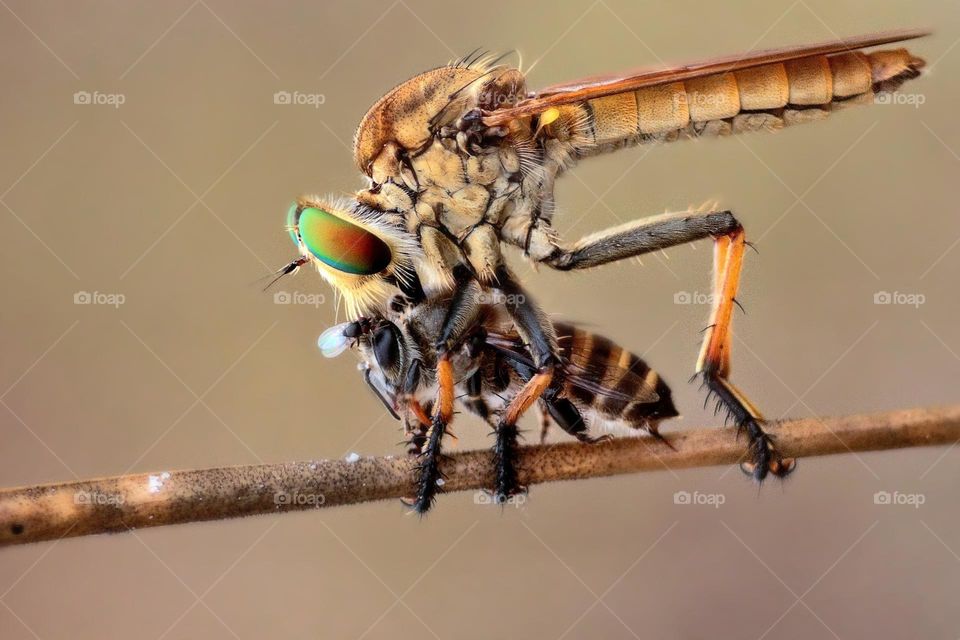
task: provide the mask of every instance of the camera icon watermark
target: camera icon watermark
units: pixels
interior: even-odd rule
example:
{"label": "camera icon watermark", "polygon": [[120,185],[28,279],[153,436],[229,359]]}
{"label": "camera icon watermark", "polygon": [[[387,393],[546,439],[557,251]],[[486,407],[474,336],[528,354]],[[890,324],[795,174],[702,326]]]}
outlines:
{"label": "camera icon watermark", "polygon": [[284,291],[278,291],[274,293],[273,300],[274,304],[289,305],[301,305],[312,306],[317,308],[326,303],[326,298],[324,294],[312,293],[305,293],[297,291],[292,292]]}
{"label": "camera icon watermark", "polygon": [[281,90],[273,93],[273,104],[278,105],[311,106],[317,109],[325,103],[325,94],[319,93],[306,93],[298,91],[293,92]]}
{"label": "camera icon watermark", "polygon": [[505,294],[497,290],[486,290],[480,292],[476,298],[477,304],[500,305],[504,304],[513,306],[516,305],[522,305],[526,303],[526,296],[523,294]]}
{"label": "camera icon watermark", "polygon": [[325,505],[325,495],[314,493],[302,493],[295,491],[292,493],[282,491],[274,493],[274,504],[278,507],[319,507]]}
{"label": "camera icon watermark", "polygon": [[679,291],[674,293],[673,300],[674,304],[679,305],[699,305],[712,304],[715,298],[714,294],[709,294],[697,291]]}
{"label": "camera icon watermark", "polygon": [[874,97],[874,103],[880,105],[896,105],[913,106],[915,109],[921,107],[926,101],[926,95],[919,93],[911,93],[885,91],[877,93]]}
{"label": "camera icon watermark", "polygon": [[896,291],[892,292],[886,291],[876,291],[873,296],[873,301],[875,305],[888,305],[911,306],[918,308],[926,302],[926,296],[921,293],[909,293]]}
{"label": "camera icon watermark", "polygon": [[119,506],[125,503],[125,498],[123,494],[104,493],[93,491],[80,490],[74,493],[74,504],[78,505],[101,506]]}
{"label": "camera icon watermark", "polygon": [[505,498],[501,496],[500,499],[496,496],[486,491],[475,491],[473,498],[474,504],[483,505],[509,505],[518,508],[526,503],[527,497],[525,493],[516,494]]}
{"label": "camera icon watermark", "polygon": [[98,91],[88,91],[83,90],[73,93],[73,104],[78,105],[111,106],[118,109],[126,102],[126,98],[125,94],[119,93],[105,93]]}
{"label": "camera icon watermark", "polygon": [[74,292],[73,301],[75,305],[90,305],[113,306],[115,309],[124,304],[126,299],[124,294],[120,293],[110,293],[95,291],[93,292],[83,291]]}
{"label": "camera icon watermark", "polygon": [[898,491],[889,492],[887,491],[879,491],[873,494],[873,501],[875,505],[899,505],[912,506],[917,509],[926,502],[926,496],[922,493],[902,493]]}
{"label": "camera icon watermark", "polygon": [[721,493],[705,493],[698,491],[691,492],[682,490],[674,493],[673,498],[674,504],[688,506],[711,506],[718,509],[725,503],[726,499],[725,495]]}

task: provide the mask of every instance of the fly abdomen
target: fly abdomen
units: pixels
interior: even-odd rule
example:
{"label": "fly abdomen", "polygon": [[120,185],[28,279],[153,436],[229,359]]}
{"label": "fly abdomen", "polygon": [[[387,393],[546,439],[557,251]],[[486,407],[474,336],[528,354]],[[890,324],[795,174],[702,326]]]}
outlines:
{"label": "fly abdomen", "polygon": [[661,141],[762,130],[776,130],[785,126],[824,118],[834,108],[871,101],[875,94],[895,90],[903,82],[918,75],[925,62],[902,48],[866,53],[855,51],[828,56],[815,56],[653,86],[558,107],[559,115],[549,126],[555,141],[553,155],[564,150],[579,157],[601,153],[637,142]]}

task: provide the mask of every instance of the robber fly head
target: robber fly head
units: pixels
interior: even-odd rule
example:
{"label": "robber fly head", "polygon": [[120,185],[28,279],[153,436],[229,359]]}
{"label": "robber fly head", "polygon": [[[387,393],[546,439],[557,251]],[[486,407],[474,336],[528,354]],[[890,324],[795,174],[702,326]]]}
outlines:
{"label": "robber fly head", "polygon": [[412,261],[417,245],[415,240],[387,214],[367,207],[354,201],[333,198],[303,197],[293,204],[288,213],[287,227],[300,252],[300,257],[279,272],[278,276],[287,275],[305,263],[313,263],[323,278],[331,284],[345,301],[349,316],[355,318],[365,312],[373,309],[388,297],[392,284],[410,278],[413,273]]}

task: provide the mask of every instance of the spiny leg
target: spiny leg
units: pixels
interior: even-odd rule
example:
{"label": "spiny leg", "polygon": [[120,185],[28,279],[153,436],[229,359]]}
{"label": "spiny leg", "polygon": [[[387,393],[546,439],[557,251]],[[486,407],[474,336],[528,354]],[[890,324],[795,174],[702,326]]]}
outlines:
{"label": "spiny leg", "polygon": [[443,481],[439,466],[441,456],[441,442],[453,417],[454,389],[455,384],[452,364],[450,360],[452,351],[461,341],[464,336],[464,330],[472,325],[472,319],[477,312],[480,289],[469,271],[461,265],[454,269],[454,275],[457,285],[436,344],[437,354],[436,377],[438,388],[430,429],[418,467],[417,494],[413,504],[414,510],[422,514],[429,510],[438,491],[438,481]]}
{"label": "spiny leg", "polygon": [[437,364],[438,393],[434,412],[424,448],[419,458],[416,495],[412,504],[413,509],[420,514],[426,513],[432,505],[438,491],[438,482],[443,480],[439,467],[442,456],[440,444],[453,415],[454,389],[454,379],[452,366],[448,355],[444,355]]}
{"label": "spiny leg", "polygon": [[697,364],[696,372],[703,377],[705,384],[727,410],[738,428],[746,430],[750,439],[749,451],[751,460],[742,464],[741,468],[760,482],[769,473],[782,477],[790,473],[795,466],[795,459],[782,457],[773,444],[771,437],[761,428],[764,420],[761,414],[745,396],[729,381],[732,337],[731,326],[732,314],[739,282],[745,244],[743,228],[739,228],[729,234],[717,238],[715,242],[713,302],[711,315]]}
{"label": "spiny leg", "polygon": [[495,497],[500,504],[511,496],[526,490],[518,483],[516,465],[519,456],[517,420],[550,387],[556,366],[560,361],[558,344],[552,322],[523,288],[505,266],[500,266],[496,271],[496,287],[504,296],[505,306],[528,349],[535,368],[530,371],[527,381],[505,409],[497,428],[494,449],[495,474],[496,478]]}
{"label": "spiny leg", "polygon": [[526,488],[520,485],[517,472],[517,465],[519,458],[518,431],[516,423],[523,414],[543,393],[550,386],[554,373],[553,365],[549,365],[529,379],[506,407],[495,433],[494,457],[495,475],[495,501],[501,505],[512,496],[525,492]]}
{"label": "spiny leg", "polygon": [[[548,255],[532,257],[558,270],[570,270],[590,268],[638,256],[647,253],[711,237],[718,237],[731,233],[741,226],[730,211],[671,213],[634,221],[587,236],[570,245],[551,243],[552,249]],[[544,236],[553,240],[551,228],[541,220],[532,230],[529,246],[545,246]]]}
{"label": "spiny leg", "polygon": [[[588,236],[569,246],[558,244],[550,227],[544,220],[540,220],[531,228],[523,247],[532,258],[559,270],[569,270],[589,268],[710,237],[716,239],[714,284],[715,304],[697,370],[710,390],[730,412],[740,427],[746,429],[751,439],[752,462],[743,465],[745,470],[761,481],[770,471],[779,476],[787,475],[795,466],[795,460],[782,458],[761,426],[764,418],[728,379],[730,366],[730,323],[745,245],[743,228],[730,211],[673,213],[632,222]],[[531,247],[553,247],[541,256],[531,252]]]}
{"label": "spiny leg", "polygon": [[423,451],[431,423],[430,413],[432,409],[432,401],[423,406],[415,399],[410,399],[408,403],[409,409],[408,414],[404,418],[404,428],[407,445],[407,455],[414,457],[419,456]]}

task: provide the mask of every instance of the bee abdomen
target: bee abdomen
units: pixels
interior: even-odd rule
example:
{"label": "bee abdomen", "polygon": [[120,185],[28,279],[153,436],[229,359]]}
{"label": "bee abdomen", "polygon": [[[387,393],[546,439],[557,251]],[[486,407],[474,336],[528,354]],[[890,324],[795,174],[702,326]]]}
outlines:
{"label": "bee abdomen", "polygon": [[[646,427],[649,420],[666,418],[678,415],[673,403],[669,386],[642,358],[628,351],[605,337],[566,323],[556,323],[561,355],[569,364],[573,378],[564,379],[563,393],[604,419],[625,422],[636,428]],[[656,391],[657,400],[649,400],[649,390]],[[582,384],[585,377],[589,385]]]}

